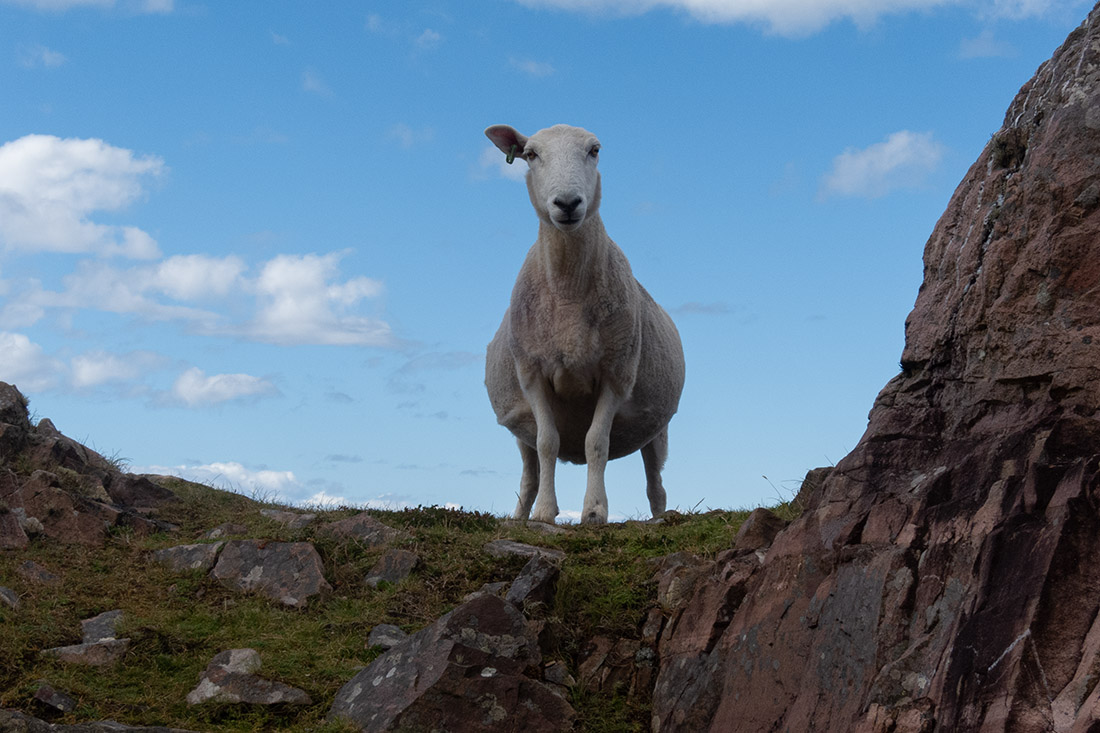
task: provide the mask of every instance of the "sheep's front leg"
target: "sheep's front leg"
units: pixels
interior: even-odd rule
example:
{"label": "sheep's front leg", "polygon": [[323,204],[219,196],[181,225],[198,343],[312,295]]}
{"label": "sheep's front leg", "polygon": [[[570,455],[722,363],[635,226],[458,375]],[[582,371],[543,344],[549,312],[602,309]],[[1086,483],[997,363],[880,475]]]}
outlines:
{"label": "sheep's front leg", "polygon": [[652,517],[656,518],[664,513],[666,508],[666,492],[663,486],[661,475],[668,452],[668,430],[667,426],[648,444],[641,449],[642,458],[645,470],[647,495],[651,508]]}
{"label": "sheep's front leg", "polygon": [[587,485],[582,514],[582,523],[606,523],[608,515],[608,508],[604,476],[609,453],[610,432],[613,420],[622,400],[613,389],[605,386],[602,390],[598,399],[592,422],[586,435],[585,444],[586,461],[588,466]]}
{"label": "sheep's front leg", "polygon": [[522,461],[522,472],[519,496],[514,516],[518,520],[526,520],[529,516],[537,494],[539,477],[538,456],[536,450],[517,439]]}
{"label": "sheep's front leg", "polygon": [[[548,382],[537,373],[533,378],[524,379],[521,371],[520,383],[525,396],[532,410],[536,424],[536,447],[538,471],[538,488],[532,520],[553,524],[558,514],[555,487],[555,467],[559,452],[560,438],[550,402],[550,387]],[[519,502],[523,503],[522,495]]]}

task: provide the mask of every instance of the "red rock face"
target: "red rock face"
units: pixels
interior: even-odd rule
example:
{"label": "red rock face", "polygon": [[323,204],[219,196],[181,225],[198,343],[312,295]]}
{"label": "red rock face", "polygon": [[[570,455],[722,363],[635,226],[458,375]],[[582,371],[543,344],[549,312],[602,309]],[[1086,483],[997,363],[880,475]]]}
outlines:
{"label": "red rock face", "polygon": [[810,497],[805,515],[780,532],[761,561],[749,549],[731,554],[702,570],[689,599],[672,613],[659,645],[660,671],[654,697],[655,730],[983,731],[1094,730],[1100,714],[1100,475],[1100,5],[1015,97],[1006,119],[960,185],[925,247],[925,278],[907,325],[901,372],[877,397],[864,438]]}

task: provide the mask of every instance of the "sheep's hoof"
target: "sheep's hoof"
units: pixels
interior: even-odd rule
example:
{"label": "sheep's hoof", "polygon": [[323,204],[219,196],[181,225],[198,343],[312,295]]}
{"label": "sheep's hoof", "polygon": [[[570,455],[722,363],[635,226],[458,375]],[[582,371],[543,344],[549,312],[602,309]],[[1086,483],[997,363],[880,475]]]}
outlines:
{"label": "sheep's hoof", "polygon": [[582,524],[607,524],[607,515],[596,511],[589,511],[582,519]]}

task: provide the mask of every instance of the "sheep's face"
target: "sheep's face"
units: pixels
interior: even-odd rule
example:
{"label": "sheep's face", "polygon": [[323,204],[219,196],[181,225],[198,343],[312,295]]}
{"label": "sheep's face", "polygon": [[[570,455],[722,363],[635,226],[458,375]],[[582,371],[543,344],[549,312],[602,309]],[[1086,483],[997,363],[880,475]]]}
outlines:
{"label": "sheep's face", "polygon": [[558,125],[537,132],[528,139],[508,126],[493,126],[485,132],[506,154],[515,149],[514,156],[526,159],[529,169],[526,178],[531,201],[541,219],[564,233],[578,229],[589,215],[597,211],[600,200],[600,177],[597,168],[600,143],[593,134],[581,128],[564,125]]}

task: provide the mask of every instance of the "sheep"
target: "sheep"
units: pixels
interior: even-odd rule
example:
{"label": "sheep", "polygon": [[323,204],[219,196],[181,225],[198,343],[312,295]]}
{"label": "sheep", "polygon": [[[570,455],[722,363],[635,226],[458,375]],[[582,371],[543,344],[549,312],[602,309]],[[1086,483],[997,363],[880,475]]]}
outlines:
{"label": "sheep", "polygon": [[641,450],[651,513],[656,518],[665,512],[666,496],[661,477],[668,450],[668,423],[677,410],[686,374],[681,339],[672,320],[635,278],[623,252],[609,237],[600,218],[601,178],[597,168],[600,144],[593,134],[576,126],[556,125],[527,137],[507,125],[493,125],[484,133],[509,159],[521,157],[527,161],[526,185],[539,221],[538,236],[521,267],[503,321],[487,349],[485,385],[498,421],[515,435],[523,462],[515,519],[553,523],[559,514],[554,483],[555,461],[559,460],[588,465],[582,523],[606,523],[608,511],[604,474],[607,461]]}

